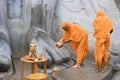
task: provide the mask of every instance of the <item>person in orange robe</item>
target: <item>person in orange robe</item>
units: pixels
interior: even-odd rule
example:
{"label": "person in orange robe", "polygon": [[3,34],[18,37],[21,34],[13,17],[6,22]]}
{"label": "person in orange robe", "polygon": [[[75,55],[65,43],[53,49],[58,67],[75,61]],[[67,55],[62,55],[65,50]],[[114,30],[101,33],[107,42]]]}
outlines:
{"label": "person in orange robe", "polygon": [[105,72],[106,71],[108,66],[110,56],[109,58],[109,54],[108,51],[110,44],[110,34],[111,34],[113,30],[113,26],[111,21],[109,17],[105,16],[103,11],[101,10],[99,10],[96,15],[96,17],[93,23],[94,27],[94,36],[96,39],[95,45],[96,43],[95,48],[95,52],[94,53],[96,65],[96,72],[103,71],[101,72]]}
{"label": "person in orange robe", "polygon": [[62,28],[64,31],[63,35],[60,41],[56,43],[56,47],[60,48],[61,47],[62,47],[64,43],[69,42],[70,42],[70,45],[73,51],[74,49],[76,52],[76,64],[73,66],[71,67],[80,67],[80,65],[83,61],[86,56],[87,56],[89,52],[88,39],[88,35],[86,31],[77,24],[73,24],[66,22],[62,22]]}

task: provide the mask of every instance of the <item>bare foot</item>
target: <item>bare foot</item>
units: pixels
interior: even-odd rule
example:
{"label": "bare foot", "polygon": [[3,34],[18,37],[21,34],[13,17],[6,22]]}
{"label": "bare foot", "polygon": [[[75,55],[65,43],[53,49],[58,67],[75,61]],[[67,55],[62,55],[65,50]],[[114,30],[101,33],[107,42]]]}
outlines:
{"label": "bare foot", "polygon": [[97,68],[95,70],[97,73],[101,71],[99,70],[101,69]]}
{"label": "bare foot", "polygon": [[78,64],[74,64],[76,65],[72,66],[72,68],[80,68],[80,65]]}

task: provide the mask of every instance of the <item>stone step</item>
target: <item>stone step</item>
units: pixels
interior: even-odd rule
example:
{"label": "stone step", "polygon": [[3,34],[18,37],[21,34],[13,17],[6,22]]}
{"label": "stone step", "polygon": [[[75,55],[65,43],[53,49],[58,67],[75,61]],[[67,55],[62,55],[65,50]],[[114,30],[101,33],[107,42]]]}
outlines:
{"label": "stone step", "polygon": [[98,73],[95,72],[95,64],[94,63],[89,61],[85,61],[85,66],[83,66],[79,68],[69,68],[61,70],[57,72],[54,72],[52,75],[53,78],[55,78],[55,80],[110,80],[110,79],[112,75],[112,70],[111,66],[110,68],[107,72],[103,73],[100,72]]}

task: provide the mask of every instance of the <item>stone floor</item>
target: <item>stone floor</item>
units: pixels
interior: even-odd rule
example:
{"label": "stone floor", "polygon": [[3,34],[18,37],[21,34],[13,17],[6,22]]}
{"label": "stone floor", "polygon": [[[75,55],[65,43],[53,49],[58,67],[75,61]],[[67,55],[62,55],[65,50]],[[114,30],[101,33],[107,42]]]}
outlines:
{"label": "stone floor", "polygon": [[[16,73],[12,75],[9,79],[10,80],[21,80],[21,64],[20,59],[14,59],[13,62],[14,60],[15,70],[16,68]],[[31,72],[31,65],[27,63],[25,65],[25,70],[24,74],[25,76]]]}
{"label": "stone floor", "polygon": [[87,62],[89,61],[85,62],[85,66],[83,66],[80,68],[70,68],[58,71],[58,72],[52,74],[53,78],[57,79],[58,80],[110,80],[112,73],[112,71],[110,67],[109,71],[108,71],[104,73],[103,73],[99,72],[101,73],[96,73],[95,70],[95,66],[93,62]]}
{"label": "stone floor", "polygon": [[[95,67],[93,62],[85,62],[85,66],[84,66],[80,68],[74,69],[76,68],[70,68],[64,69],[54,73],[51,75],[49,75],[53,77],[51,78],[57,78],[54,80],[110,80],[111,72],[112,71],[111,68],[108,72],[104,73],[97,73],[94,71]],[[20,59],[14,59],[14,61],[16,72],[15,74],[9,77],[9,80],[21,80],[21,68]],[[29,64],[25,64],[25,76],[31,72],[31,65]],[[49,80],[53,80],[51,79],[46,79]]]}

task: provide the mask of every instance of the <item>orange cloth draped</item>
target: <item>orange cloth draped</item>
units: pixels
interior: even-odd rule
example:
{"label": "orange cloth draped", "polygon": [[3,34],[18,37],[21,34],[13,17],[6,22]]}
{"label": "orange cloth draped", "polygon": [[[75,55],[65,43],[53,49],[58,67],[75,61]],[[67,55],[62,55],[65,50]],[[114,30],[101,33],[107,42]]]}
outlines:
{"label": "orange cloth draped", "polygon": [[105,16],[103,11],[101,10],[97,12],[97,15],[94,21],[94,27],[95,33],[94,31],[94,36],[96,39],[96,44],[95,51],[94,55],[95,55],[96,66],[100,67],[105,66],[107,66],[109,60],[109,56],[108,51],[110,44],[110,31],[114,29],[113,28],[111,20],[106,16]]}
{"label": "orange cloth draped", "polygon": [[113,30],[113,26],[111,21],[108,17],[104,15],[104,12],[100,10],[100,11],[97,12],[97,15],[94,21],[94,31],[95,29],[94,36],[96,38],[110,38],[110,31]]}
{"label": "orange cloth draped", "polygon": [[74,49],[76,52],[76,56],[77,60],[76,58],[76,64],[80,64],[84,58],[88,55],[89,51],[88,42],[88,35],[86,31],[78,25],[76,24],[71,24],[67,22],[63,22],[62,25],[62,27],[65,27],[65,25],[68,29],[68,31],[63,30],[65,31],[64,32],[62,38],[64,41],[70,39],[71,39],[70,45],[73,51]]}
{"label": "orange cloth draped", "polygon": [[97,40],[96,38],[96,46],[94,55],[95,57],[96,66],[99,67],[108,66],[108,65],[109,61],[108,63],[109,59],[109,55],[108,51],[110,44],[110,39],[102,39],[98,38]]}

